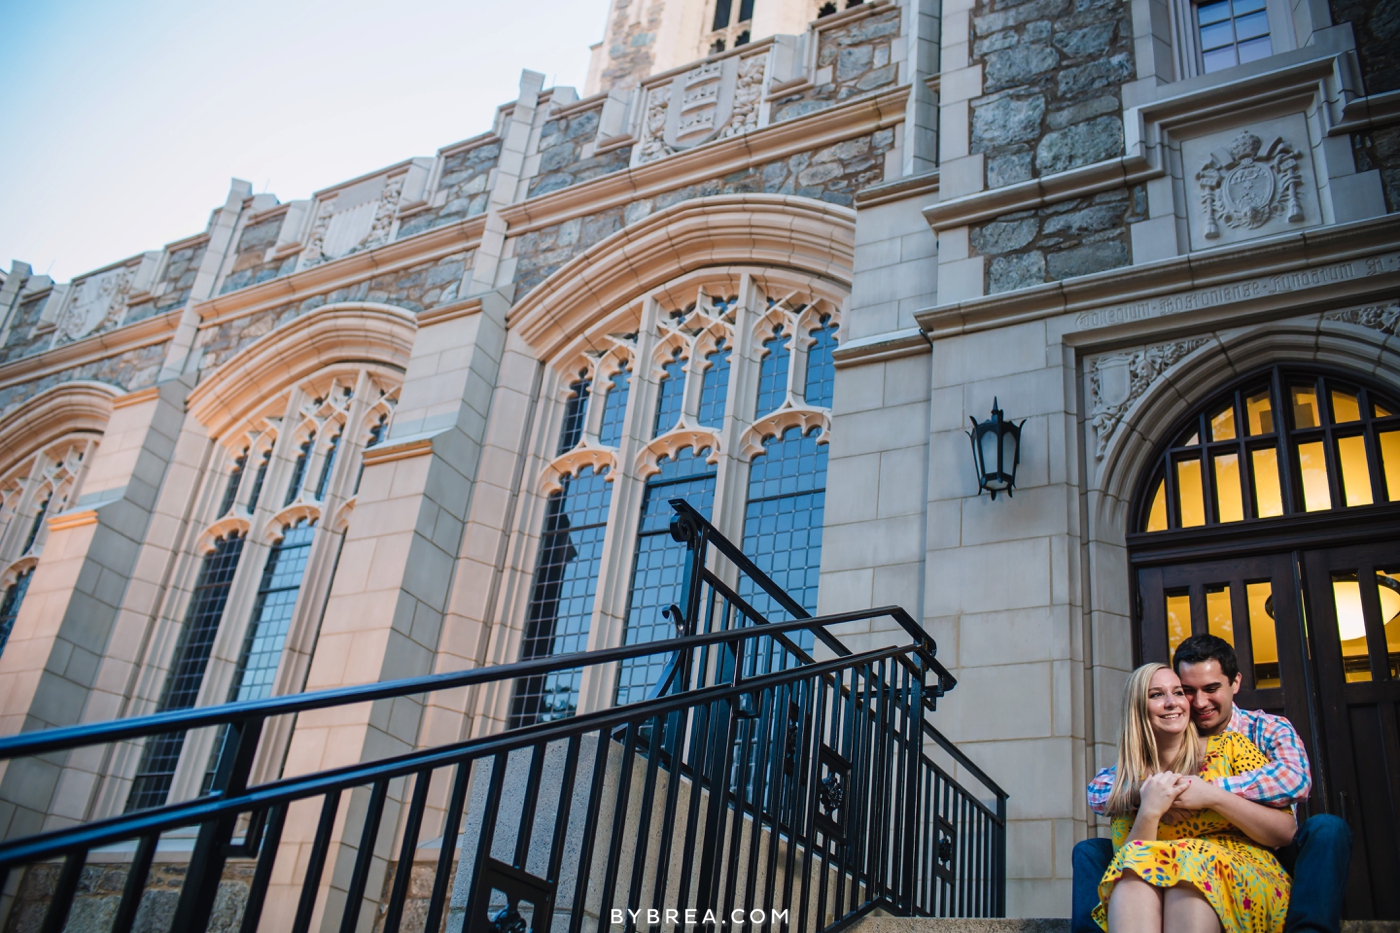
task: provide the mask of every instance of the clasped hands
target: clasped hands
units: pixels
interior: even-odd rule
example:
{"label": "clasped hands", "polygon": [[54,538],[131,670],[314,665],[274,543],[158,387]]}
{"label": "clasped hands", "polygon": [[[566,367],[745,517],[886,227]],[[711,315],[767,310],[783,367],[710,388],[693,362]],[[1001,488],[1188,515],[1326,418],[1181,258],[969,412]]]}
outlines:
{"label": "clasped hands", "polygon": [[1149,776],[1140,787],[1140,807],[1143,812],[1159,820],[1174,822],[1186,816],[1187,812],[1211,808],[1220,794],[1225,793],[1220,787],[1195,775],[1186,775],[1168,771]]}

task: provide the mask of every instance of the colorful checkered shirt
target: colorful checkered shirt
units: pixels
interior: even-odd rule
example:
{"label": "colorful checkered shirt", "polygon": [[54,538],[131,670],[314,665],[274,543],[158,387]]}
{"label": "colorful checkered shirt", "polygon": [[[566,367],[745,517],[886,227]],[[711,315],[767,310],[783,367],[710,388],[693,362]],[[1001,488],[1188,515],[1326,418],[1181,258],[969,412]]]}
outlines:
{"label": "colorful checkered shirt", "polygon": [[[1271,761],[1266,767],[1239,775],[1219,779],[1215,782],[1228,791],[1261,803],[1279,807],[1295,805],[1308,798],[1311,786],[1309,763],[1305,749],[1295,729],[1288,719],[1256,711],[1247,711],[1235,706],[1228,729],[1244,735],[1259,748]],[[1104,814],[1117,771],[1113,766],[1100,770],[1087,787],[1088,806],[1096,813]]]}

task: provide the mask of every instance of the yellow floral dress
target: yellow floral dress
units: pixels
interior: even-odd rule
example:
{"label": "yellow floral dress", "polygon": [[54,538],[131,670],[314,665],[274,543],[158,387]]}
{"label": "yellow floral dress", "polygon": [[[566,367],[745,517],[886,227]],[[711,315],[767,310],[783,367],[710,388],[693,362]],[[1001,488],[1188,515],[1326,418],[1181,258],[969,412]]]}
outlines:
{"label": "yellow floral dress", "polygon": [[[1272,852],[1258,845],[1213,810],[1202,810],[1175,824],[1160,823],[1157,841],[1125,841],[1132,827],[1133,816],[1115,818],[1112,825],[1115,856],[1099,885],[1100,903],[1092,915],[1101,928],[1107,930],[1107,904],[1111,891],[1126,869],[1152,884],[1165,889],[1181,882],[1193,884],[1204,895],[1220,919],[1224,933],[1280,933],[1283,927],[1292,882]],[[1269,762],[1256,746],[1240,733],[1226,732],[1210,738],[1200,776],[1209,779],[1243,773],[1263,767]]]}

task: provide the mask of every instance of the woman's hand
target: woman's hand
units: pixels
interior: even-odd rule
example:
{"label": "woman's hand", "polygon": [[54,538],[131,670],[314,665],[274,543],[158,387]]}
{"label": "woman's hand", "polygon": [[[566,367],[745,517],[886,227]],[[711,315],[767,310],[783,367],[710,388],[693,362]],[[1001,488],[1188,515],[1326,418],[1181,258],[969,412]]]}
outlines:
{"label": "woman's hand", "polygon": [[1187,776],[1168,771],[1149,776],[1140,786],[1140,813],[1148,815],[1154,820],[1159,820],[1176,802],[1177,798],[1187,786],[1191,778]]}

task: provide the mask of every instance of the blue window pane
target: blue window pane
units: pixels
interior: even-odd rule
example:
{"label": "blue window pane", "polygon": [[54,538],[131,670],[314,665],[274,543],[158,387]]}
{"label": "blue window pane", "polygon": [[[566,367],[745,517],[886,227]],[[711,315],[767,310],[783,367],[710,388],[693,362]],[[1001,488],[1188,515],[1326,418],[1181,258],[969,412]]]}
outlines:
{"label": "blue window pane", "polygon": [[313,431],[300,446],[298,455],[294,463],[293,471],[283,503],[284,507],[296,501],[301,491],[301,487],[304,480],[311,447],[316,436]]}
{"label": "blue window pane", "polygon": [[[592,467],[585,467],[577,477],[565,477],[561,482],[563,489],[549,497],[520,656],[521,661],[585,650],[607,525],[612,486],[604,473],[595,473]],[[576,712],[582,669],[574,669],[516,681],[509,726],[515,727],[570,717]]]}
{"label": "blue window pane", "polygon": [[599,432],[599,440],[604,445],[616,447],[620,445],[624,430],[624,423],[630,387],[630,372],[626,367],[613,374],[610,380],[610,386],[604,397],[604,405]]}
{"label": "blue window pane", "polygon": [[831,408],[834,391],[834,365],[833,352],[837,345],[835,336],[836,325],[827,318],[809,334],[814,340],[808,351],[804,396],[808,405]]}
{"label": "blue window pane", "polygon": [[315,525],[299,524],[286,531],[281,541],[270,549],[229,699],[233,701],[264,699],[272,694],[273,681],[282,653],[315,531]]}
{"label": "blue window pane", "polygon": [[248,449],[244,448],[240,455],[234,461],[225,488],[224,494],[217,514],[222,516],[228,513],[234,504],[246,461]]}
{"label": "blue window pane", "polygon": [[1257,12],[1236,19],[1236,35],[1242,41],[1268,35],[1268,21],[1266,12]]}
{"label": "blue window pane", "polygon": [[256,473],[252,490],[250,494],[248,508],[250,512],[256,509],[265,480],[271,457],[271,447],[264,451]]}
{"label": "blue window pane", "polygon": [[771,338],[763,342],[766,353],[761,360],[758,396],[756,408],[756,412],[759,417],[766,415],[780,407],[786,399],[787,376],[790,353],[786,345],[788,339],[782,334],[782,325],[776,325]]}
{"label": "blue window pane", "polygon": [[1262,37],[1241,42],[1238,47],[1239,58],[1241,63],[1259,60],[1272,54],[1271,41],[1267,34]]}
{"label": "blue window pane", "polygon": [[729,378],[731,354],[722,337],[717,343],[716,349],[704,357],[709,367],[702,374],[701,393],[699,411],[699,421],[702,426],[719,427],[723,422]]}
{"label": "blue window pane", "polygon": [[570,394],[567,400],[557,453],[562,454],[577,445],[583,435],[591,380],[586,379],[584,371],[579,373],[580,378],[570,385]]}
{"label": "blue window pane", "polygon": [[[687,551],[684,544],[673,540],[668,530],[674,512],[668,500],[682,497],[708,518],[712,512],[716,478],[714,466],[704,461],[712,453],[707,448],[698,455],[688,449],[679,452],[675,458],[662,458],[658,464],[662,471],[648,479],[644,496],[629,596],[625,644],[639,644],[675,636],[675,626],[660,612],[679,600]],[[616,703],[623,704],[644,700],[667,663],[664,655],[625,660],[620,666]]]}
{"label": "blue window pane", "polygon": [[1206,50],[1211,50],[1231,45],[1234,41],[1234,28],[1231,20],[1226,21],[1202,27],[1200,32],[1201,42],[1201,47]]}
{"label": "blue window pane", "polygon": [[1250,13],[1264,10],[1266,6],[1266,0],[1234,0],[1233,5],[1233,15],[1238,18]]}
{"label": "blue window pane", "polygon": [[337,432],[330,440],[316,488],[316,497],[317,501],[323,501],[327,492],[337,453],[341,434]]}
{"label": "blue window pane", "polygon": [[[816,443],[818,433],[815,429],[805,436],[795,427],[765,443],[765,453],[754,458],[751,468],[746,509],[743,552],[811,614],[816,612],[821,549],[828,447]],[[789,617],[774,600],[745,580],[739,592],[771,621],[780,621]],[[797,642],[809,651],[815,639],[805,631]]]}
{"label": "blue window pane", "polygon": [[14,623],[19,613],[33,573],[32,568],[17,575],[15,581],[6,589],[3,601],[0,601],[0,653],[2,653],[12,631]]}
{"label": "blue window pane", "polygon": [[1197,7],[1199,24],[1203,26],[1212,23],[1228,20],[1231,14],[1230,0],[1221,0],[1221,2],[1202,4]]}
{"label": "blue window pane", "polygon": [[[214,548],[203,560],[171,669],[167,677],[157,709],[161,712],[192,708],[196,702],[244,543],[243,536],[231,536],[215,542]],[[147,740],[126,807],[128,811],[163,805],[166,801],[184,743],[185,732],[153,736]]]}
{"label": "blue window pane", "polygon": [[678,347],[673,353],[671,360],[662,367],[666,375],[660,381],[658,392],[658,399],[653,436],[659,436],[677,425],[682,412],[685,383],[684,363],[681,356],[681,351]]}
{"label": "blue window pane", "polygon": [[1234,45],[1230,45],[1220,49],[1203,53],[1203,65],[1205,73],[1210,73],[1234,66],[1237,62]]}

